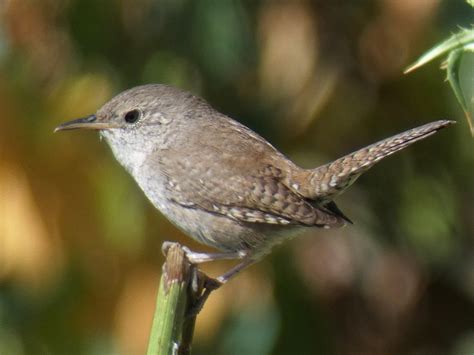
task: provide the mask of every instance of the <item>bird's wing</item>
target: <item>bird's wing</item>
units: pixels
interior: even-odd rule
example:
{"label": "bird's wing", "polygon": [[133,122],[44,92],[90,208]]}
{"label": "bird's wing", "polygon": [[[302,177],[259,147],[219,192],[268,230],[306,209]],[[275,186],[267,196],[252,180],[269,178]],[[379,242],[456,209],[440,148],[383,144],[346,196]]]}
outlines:
{"label": "bird's wing", "polygon": [[187,208],[199,208],[212,213],[223,215],[241,222],[274,224],[279,225],[297,224],[309,226],[332,227],[340,226],[345,223],[343,218],[330,209],[312,204],[294,192],[282,182],[279,169],[267,165],[257,171],[239,165],[239,157],[234,156],[232,165],[217,161],[209,165],[192,165],[187,162],[196,161],[197,156],[190,159],[182,159],[177,163],[173,158],[173,166],[168,166],[165,159],[161,159],[162,169],[173,190],[171,200]]}

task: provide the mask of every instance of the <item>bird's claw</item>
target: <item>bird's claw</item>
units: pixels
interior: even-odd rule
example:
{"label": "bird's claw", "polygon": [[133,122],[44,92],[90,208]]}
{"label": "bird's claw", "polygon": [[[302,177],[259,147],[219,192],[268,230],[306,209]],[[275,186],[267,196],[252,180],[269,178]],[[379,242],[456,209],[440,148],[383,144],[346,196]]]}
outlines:
{"label": "bird's claw", "polygon": [[212,291],[214,291],[219,288],[224,284],[216,279],[205,276],[206,277],[204,281],[203,290],[202,294],[198,297],[188,309],[186,315],[188,317],[195,317],[202,309],[204,305]]}
{"label": "bird's claw", "polygon": [[162,252],[165,257],[167,256],[168,252],[172,246],[177,244],[179,244],[175,242],[165,241],[162,243],[161,250]]}

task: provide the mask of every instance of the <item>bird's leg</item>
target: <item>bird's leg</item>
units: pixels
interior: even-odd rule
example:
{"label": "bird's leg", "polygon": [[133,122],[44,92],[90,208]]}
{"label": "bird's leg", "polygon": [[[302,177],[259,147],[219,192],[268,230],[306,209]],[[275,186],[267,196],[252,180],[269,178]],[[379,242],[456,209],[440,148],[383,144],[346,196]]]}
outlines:
{"label": "bird's leg", "polygon": [[[191,264],[196,264],[218,260],[242,260],[241,262],[216,279],[214,281],[213,289],[217,288],[239,273],[239,272],[258,261],[260,258],[256,257],[245,251],[214,253],[208,253],[194,252],[185,246],[181,246]],[[172,244],[176,244],[173,242],[165,241],[162,245],[162,251],[165,256]],[[220,285],[216,287],[216,282]]]}
{"label": "bird's leg", "polygon": [[[245,258],[247,254],[245,251],[230,252],[214,253],[207,253],[195,252],[191,250],[185,246],[180,247],[185,253],[189,261],[194,264],[198,264],[211,261],[220,260],[237,260]],[[162,245],[162,251],[164,255],[166,255],[170,246],[174,244],[174,242],[165,241]]]}
{"label": "bird's leg", "polygon": [[246,257],[244,260],[222,275],[216,279],[205,276],[206,278],[203,287],[204,291],[188,310],[187,315],[189,317],[195,316],[200,312],[212,291],[216,290],[228,281],[235,276],[241,271],[247,267],[259,260],[257,258]]}
{"label": "bird's leg", "polygon": [[191,251],[188,247],[182,246],[183,250],[185,251],[186,255],[190,262],[196,264],[210,261],[221,260],[242,260],[241,262],[222,275],[218,277],[215,281],[220,285],[216,287],[213,285],[213,290],[216,289],[247,267],[255,263],[258,259],[244,251],[221,253],[202,253]]}
{"label": "bird's leg", "polygon": [[224,284],[244,269],[248,267],[258,261],[258,258],[247,256],[238,264],[222,275],[217,278],[216,281],[218,281],[221,285]]}
{"label": "bird's leg", "polygon": [[[204,290],[201,296],[196,301],[188,312],[188,316],[194,316],[198,314],[212,291],[216,290],[244,269],[258,261],[260,258],[256,257],[245,251],[214,253],[205,253],[195,252],[184,246],[181,246],[191,264],[197,264],[210,261],[219,260],[241,260],[241,262],[222,275],[215,279],[205,276],[206,278],[203,286]],[[176,243],[165,241],[162,245],[162,251],[165,256],[171,246]]]}
{"label": "bird's leg", "polygon": [[183,249],[190,262],[196,264],[202,263],[210,261],[221,260],[232,260],[241,259],[245,257],[245,252],[233,252],[211,253],[205,253],[195,252],[191,250],[187,247],[183,246]]}

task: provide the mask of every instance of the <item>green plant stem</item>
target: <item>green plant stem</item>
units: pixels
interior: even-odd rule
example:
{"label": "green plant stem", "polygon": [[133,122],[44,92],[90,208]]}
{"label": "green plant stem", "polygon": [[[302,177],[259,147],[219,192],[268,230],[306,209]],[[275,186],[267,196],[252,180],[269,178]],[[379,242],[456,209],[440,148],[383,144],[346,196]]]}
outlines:
{"label": "green plant stem", "polygon": [[149,341],[147,355],[183,354],[189,354],[190,352],[196,316],[188,316],[190,310],[202,293],[203,278],[204,274],[199,274],[195,266],[189,263],[180,245],[176,243],[168,249],[159,288],[154,316]]}

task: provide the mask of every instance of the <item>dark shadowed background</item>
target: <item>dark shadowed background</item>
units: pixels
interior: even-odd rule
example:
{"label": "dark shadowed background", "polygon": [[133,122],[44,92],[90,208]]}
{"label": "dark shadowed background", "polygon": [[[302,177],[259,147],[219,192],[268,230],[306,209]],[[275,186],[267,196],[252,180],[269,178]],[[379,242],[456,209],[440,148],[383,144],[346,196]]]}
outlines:
{"label": "dark shadowed background", "polygon": [[[438,62],[430,64],[405,77],[401,71],[419,55],[473,19],[473,10],[462,0],[295,1],[179,0],[4,0],[0,2],[0,354],[142,354],[145,350],[163,258],[159,249],[163,240],[177,240],[196,250],[207,250],[179,232],[154,209],[95,132],[52,133],[56,124],[90,114],[115,94],[134,85],[156,82],[173,84],[205,97],[214,107],[253,128],[303,167],[314,167],[400,131],[441,118],[455,119],[459,123],[378,164],[336,202],[356,224],[337,231],[314,230],[275,249],[274,253],[212,295],[198,319],[194,345],[195,354],[474,354],[474,142]],[[466,55],[460,68],[468,99],[473,96],[474,60]],[[206,265],[205,271],[216,277],[231,265],[225,262]]]}

